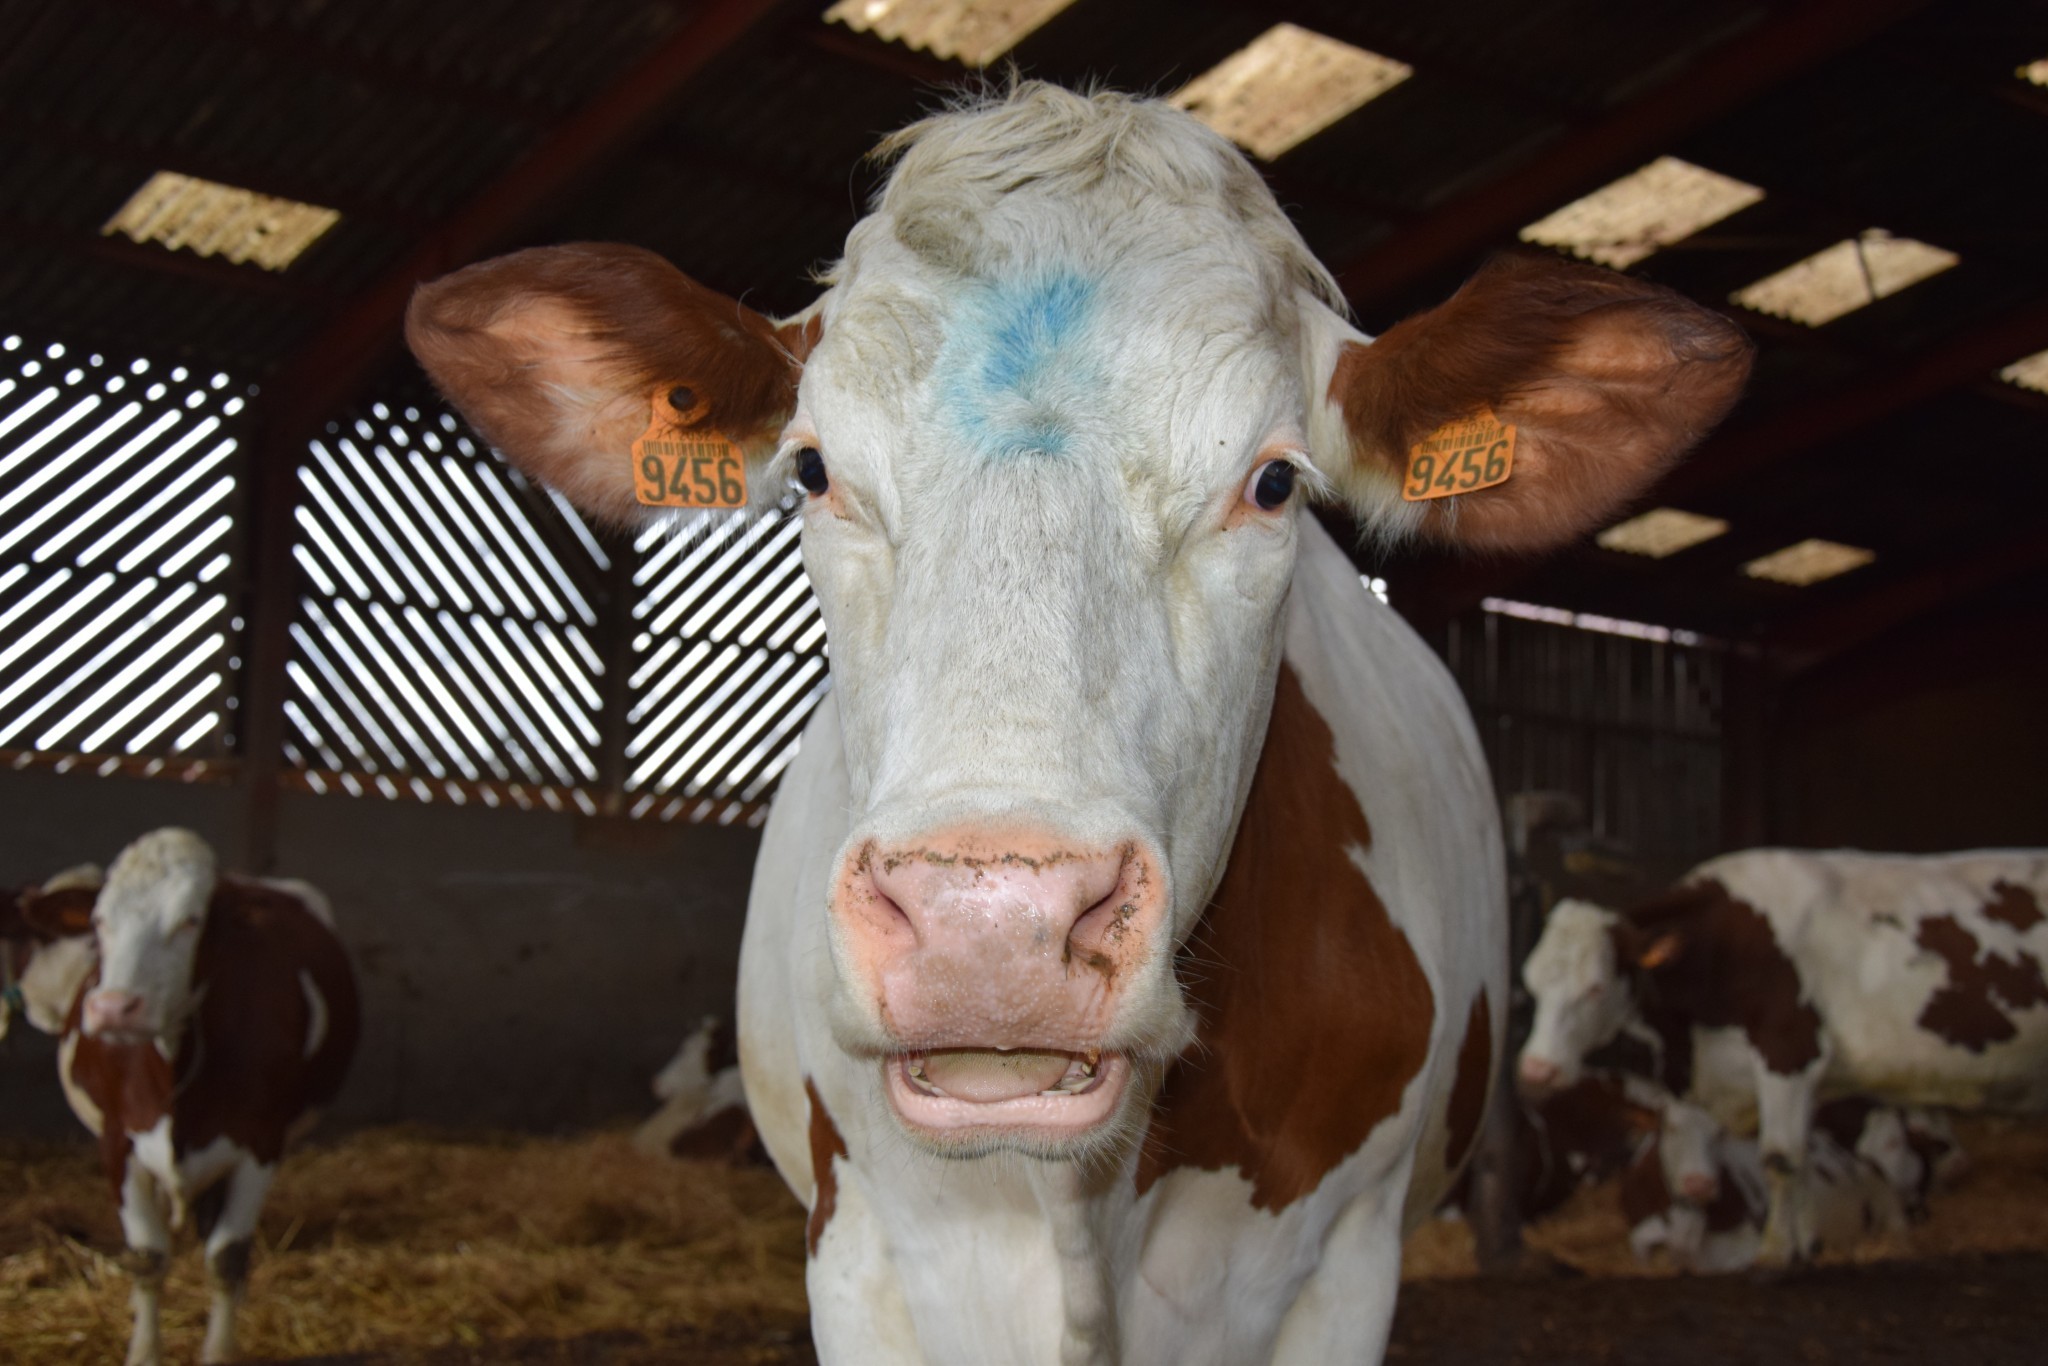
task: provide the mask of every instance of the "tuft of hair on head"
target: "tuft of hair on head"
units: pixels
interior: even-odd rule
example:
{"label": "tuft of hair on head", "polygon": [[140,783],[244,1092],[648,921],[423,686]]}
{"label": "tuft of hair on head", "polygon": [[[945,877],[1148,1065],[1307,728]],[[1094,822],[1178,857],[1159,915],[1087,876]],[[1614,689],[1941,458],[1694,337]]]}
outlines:
{"label": "tuft of hair on head", "polygon": [[143,835],[124,848],[114,861],[106,876],[109,885],[119,885],[138,881],[147,882],[175,874],[192,875],[211,882],[218,874],[214,851],[201,837],[186,828],[166,827]]}
{"label": "tuft of hair on head", "polygon": [[1161,100],[1101,89],[1080,92],[1014,76],[1000,88],[964,91],[937,111],[885,138],[870,155],[895,166],[871,206],[894,219],[903,244],[934,264],[973,275],[989,250],[980,220],[990,205],[1008,196],[1029,193],[1072,203],[1104,188],[1177,204],[1213,206],[1235,218],[1289,284],[1297,286],[1340,315],[1348,311],[1341,288],[1304,242],[1255,168],[1232,143],[1187,113]]}

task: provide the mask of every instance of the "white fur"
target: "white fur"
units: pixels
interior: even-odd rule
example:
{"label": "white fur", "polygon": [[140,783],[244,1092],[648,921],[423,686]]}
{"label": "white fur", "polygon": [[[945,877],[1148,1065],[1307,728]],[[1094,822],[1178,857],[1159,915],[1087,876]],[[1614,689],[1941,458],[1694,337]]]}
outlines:
{"label": "white fur", "polygon": [[171,1047],[191,1008],[191,969],[217,875],[213,852],[196,834],[170,827],[140,837],[115,858],[94,910],[101,968],[95,995],[125,993],[141,998],[144,1007],[141,1029]]}

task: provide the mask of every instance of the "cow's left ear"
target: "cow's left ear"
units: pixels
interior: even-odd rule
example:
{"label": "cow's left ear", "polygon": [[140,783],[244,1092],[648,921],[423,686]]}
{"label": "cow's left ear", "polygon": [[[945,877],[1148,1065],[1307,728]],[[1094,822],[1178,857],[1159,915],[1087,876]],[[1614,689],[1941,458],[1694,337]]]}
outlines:
{"label": "cow's left ear", "polygon": [[98,888],[73,886],[47,891],[38,888],[23,890],[17,899],[21,918],[31,932],[43,938],[54,939],[85,935],[93,933],[92,914],[98,892]]}
{"label": "cow's left ear", "polygon": [[[1753,347],[1733,322],[1666,289],[1621,274],[1544,255],[1513,253],[1494,260],[1448,301],[1369,340],[1326,313],[1308,328],[1322,403],[1313,425],[1326,442],[1344,447],[1326,468],[1369,527],[1392,536],[1418,535],[1464,547],[1512,552],[1551,549],[1600,523],[1678,460],[1729,410],[1749,373]],[[1461,457],[1459,430],[1500,436],[1514,428],[1512,459],[1502,458],[1495,439],[1448,473],[1444,461]],[[1494,422],[1466,429],[1461,424],[1487,413]],[[1430,461],[1410,464],[1418,446]]]}
{"label": "cow's left ear", "polygon": [[444,396],[496,447],[521,468],[601,520],[630,524],[644,512],[636,500],[632,447],[658,415],[739,444],[751,465],[764,461],[793,408],[803,361],[820,334],[815,312],[779,326],[735,300],[701,285],[652,252],[622,244],[584,243],[522,251],[479,263],[419,287],[405,318],[407,343]]}

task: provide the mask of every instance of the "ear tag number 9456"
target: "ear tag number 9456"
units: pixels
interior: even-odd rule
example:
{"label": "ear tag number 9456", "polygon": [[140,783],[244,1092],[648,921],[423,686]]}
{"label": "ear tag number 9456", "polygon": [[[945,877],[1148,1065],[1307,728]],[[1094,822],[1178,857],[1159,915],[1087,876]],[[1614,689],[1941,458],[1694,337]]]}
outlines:
{"label": "ear tag number 9456", "polygon": [[1476,491],[1505,482],[1511,475],[1516,441],[1516,427],[1501,422],[1489,408],[1483,407],[1471,416],[1442,426],[1411,448],[1401,494],[1406,501],[1423,501]]}
{"label": "ear tag number 9456", "polygon": [[636,500],[645,506],[693,509],[737,509],[747,506],[745,459],[740,447],[717,429],[690,427],[708,411],[708,405],[697,401],[686,411],[678,411],[670,397],[687,393],[684,388],[664,388],[652,394],[650,425],[631,447]]}

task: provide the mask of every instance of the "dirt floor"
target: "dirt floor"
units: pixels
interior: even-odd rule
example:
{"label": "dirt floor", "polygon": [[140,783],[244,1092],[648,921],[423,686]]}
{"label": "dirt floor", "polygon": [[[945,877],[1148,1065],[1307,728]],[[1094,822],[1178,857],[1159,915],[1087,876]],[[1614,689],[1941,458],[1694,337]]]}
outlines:
{"label": "dirt floor", "polygon": [[[337,1366],[776,1366],[813,1362],[805,1327],[800,1211],[772,1173],[644,1158],[618,1133],[563,1140],[455,1138],[384,1130],[305,1149],[285,1164],[263,1219],[242,1341],[252,1359]],[[1433,1221],[1412,1239],[1390,1361],[1408,1363],[1616,1364],[1917,1362],[1917,1366],[2048,1361],[2048,1126],[1985,1121],[1961,1126],[1971,1167],[1907,1239],[1834,1257],[1825,1267],[1787,1277],[1680,1278],[1630,1259],[1612,1190],[1589,1190],[1530,1235],[1555,1273],[1523,1282],[1474,1279],[1468,1234],[1456,1220]],[[120,1246],[112,1202],[87,1147],[0,1147],[0,1364],[80,1366],[119,1360],[127,1332],[126,1281],[111,1259]],[[168,1359],[195,1360],[207,1301],[198,1257],[188,1244],[175,1262],[164,1300]]]}

